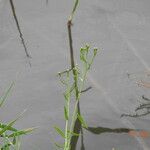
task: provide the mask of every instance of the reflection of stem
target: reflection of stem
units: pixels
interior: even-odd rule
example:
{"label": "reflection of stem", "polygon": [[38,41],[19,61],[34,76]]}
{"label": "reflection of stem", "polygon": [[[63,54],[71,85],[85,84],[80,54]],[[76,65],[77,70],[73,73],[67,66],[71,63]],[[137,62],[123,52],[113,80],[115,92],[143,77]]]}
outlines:
{"label": "reflection of stem", "polygon": [[[80,134],[80,130],[82,135],[83,133],[83,132],[81,124],[78,118],[75,120],[75,123],[73,131],[75,133]],[[70,146],[71,146],[70,149],[72,150],[76,150],[76,146],[78,141],[79,136],[73,136],[71,137]],[[81,114],[80,109],[80,105],[78,102],[78,113]],[[82,140],[82,137],[81,138]]]}
{"label": "reflection of stem", "polygon": [[78,90],[77,79],[75,66],[74,55],[73,47],[72,32],[71,28],[72,26],[72,20],[69,20],[67,24],[68,30],[69,43],[70,49],[70,56],[71,66],[73,73],[75,86],[76,96],[76,101],[78,98],[78,92],[79,94]]}
{"label": "reflection of stem", "polygon": [[81,126],[81,150],[85,150],[84,141],[84,137],[83,128]]}
{"label": "reflection of stem", "polygon": [[13,15],[14,19],[16,23],[17,28],[19,32],[21,41],[25,51],[27,57],[30,58],[32,57],[29,55],[29,54],[24,40],[23,35],[21,31],[21,30],[17,17],[15,10],[15,9],[14,5],[13,0],[9,0],[11,7],[11,8]]}
{"label": "reflection of stem", "polygon": [[130,131],[135,131],[133,129],[123,128],[115,128],[115,129],[103,127],[89,127],[85,130],[87,130],[92,133],[95,134],[109,133],[128,133]]}

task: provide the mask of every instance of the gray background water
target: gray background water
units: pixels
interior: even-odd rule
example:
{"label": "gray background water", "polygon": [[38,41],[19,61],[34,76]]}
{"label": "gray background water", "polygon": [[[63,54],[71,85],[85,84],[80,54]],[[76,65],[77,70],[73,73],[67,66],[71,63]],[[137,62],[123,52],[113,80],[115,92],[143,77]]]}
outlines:
{"label": "gray background water", "polygon": [[[69,50],[66,23],[74,1],[66,0],[49,0],[48,6],[44,0],[16,0],[14,1],[18,18],[29,52],[32,57],[31,62],[33,67],[30,67],[25,56],[24,50],[20,41],[16,27],[10,8],[9,0],[1,0],[0,3],[0,95],[2,95],[11,82],[15,80],[15,85],[12,93],[3,107],[0,111],[0,118],[4,121],[10,121],[25,109],[28,109],[21,119],[17,122],[16,127],[23,128],[37,126],[40,128],[32,134],[23,138],[23,150],[44,150],[53,149],[54,141],[63,141],[54,131],[53,126],[58,125],[64,128],[63,107],[64,101],[62,95],[64,89],[56,76],[57,72],[61,71],[68,67],[69,63]],[[114,128],[124,127],[129,128],[135,128],[149,130],[150,116],[135,119],[131,118],[120,118],[121,113],[134,113],[134,109],[137,105],[142,95],[150,96],[150,91],[146,88],[140,87],[135,83],[141,80],[149,82],[150,78],[145,75],[150,69],[150,14],[150,0],[81,0],[74,20],[73,31],[74,44],[76,56],[78,60],[79,49],[86,43],[99,48],[100,52],[96,58],[92,69],[88,76],[88,84],[94,88],[82,96],[81,105],[81,110],[89,126],[100,126]],[[119,150],[150,150],[150,138],[144,139],[130,137],[128,134],[118,134],[106,133],[99,135],[94,135],[84,130],[85,135],[84,140],[86,150],[112,150],[113,147]],[[132,74],[129,80],[127,73]]]}

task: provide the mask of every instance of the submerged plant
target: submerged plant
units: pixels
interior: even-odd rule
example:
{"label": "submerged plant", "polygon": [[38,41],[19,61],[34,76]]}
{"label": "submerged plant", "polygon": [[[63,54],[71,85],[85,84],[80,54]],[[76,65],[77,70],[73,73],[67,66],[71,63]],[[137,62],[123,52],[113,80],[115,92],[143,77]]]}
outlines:
{"label": "submerged plant", "polygon": [[[20,116],[6,124],[1,122],[0,120],[0,138],[2,142],[0,144],[0,150],[20,150],[20,147],[21,143],[20,138],[21,136],[31,132],[35,129],[34,128],[30,128],[21,130],[18,130],[12,126],[16,123],[16,121],[23,115],[21,114]],[[14,83],[12,83],[4,95],[0,99],[0,106],[1,108],[6,99],[9,95],[14,85]]]}
{"label": "submerged plant", "polygon": [[[58,127],[55,126],[55,130],[62,136],[64,140],[64,144],[61,145],[56,143],[56,146],[65,150],[70,150],[72,146],[71,143],[72,137],[77,136],[77,138],[80,134],[80,130],[79,132],[75,132],[75,128],[76,122],[79,122],[82,127],[87,128],[88,128],[83,116],[81,115],[80,110],[79,102],[80,100],[81,94],[91,88],[84,89],[84,87],[88,71],[90,70],[92,64],[97,53],[97,48],[94,48],[91,50],[89,45],[85,45],[85,47],[81,48],[80,51],[80,59],[82,66],[83,67],[80,67],[76,64],[75,64],[73,47],[72,32],[71,33],[72,21],[73,17],[79,2],[80,1],[76,0],[71,14],[68,21],[67,25],[68,29],[68,34],[69,40],[70,52],[71,68],[59,73],[58,74],[59,78],[62,83],[66,87],[66,91],[64,92],[65,104],[64,109],[65,127],[65,131],[64,131]],[[75,100],[73,108],[71,108],[70,104],[73,97],[75,98]],[[82,135],[82,131],[81,129],[81,133]]]}

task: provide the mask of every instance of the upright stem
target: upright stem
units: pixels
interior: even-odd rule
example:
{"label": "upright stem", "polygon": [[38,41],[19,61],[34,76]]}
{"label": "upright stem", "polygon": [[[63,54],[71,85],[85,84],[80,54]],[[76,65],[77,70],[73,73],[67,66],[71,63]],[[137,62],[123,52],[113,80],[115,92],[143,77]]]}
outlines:
{"label": "upright stem", "polygon": [[[78,113],[80,114],[80,110],[79,97],[79,92],[78,83],[77,74],[76,76],[77,71],[75,67],[77,66],[75,66],[74,53],[73,47],[72,32],[72,16],[71,19],[69,19],[67,24],[68,30],[69,43],[70,49],[70,56],[71,66],[73,74],[74,81],[75,87],[75,94],[76,98],[75,96],[76,100],[75,107],[73,114],[71,126],[71,132],[73,129],[73,132],[78,133],[80,133],[81,128],[81,124],[79,120],[77,119],[79,118],[75,118],[75,114]],[[73,141],[73,136],[71,136],[68,144],[70,144],[69,149],[71,148],[72,150],[73,148],[71,144]]]}

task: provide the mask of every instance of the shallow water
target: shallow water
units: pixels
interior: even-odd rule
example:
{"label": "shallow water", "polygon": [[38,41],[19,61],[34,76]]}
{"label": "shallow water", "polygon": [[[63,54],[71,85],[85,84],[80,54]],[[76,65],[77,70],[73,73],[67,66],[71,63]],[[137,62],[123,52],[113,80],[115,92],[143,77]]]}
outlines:
{"label": "shallow water", "polygon": [[[113,147],[117,150],[150,150],[150,136],[132,135],[129,129],[138,129],[139,133],[142,131],[150,132],[150,115],[137,118],[124,117],[120,118],[121,114],[133,114],[136,107],[143,102],[142,95],[150,98],[150,89],[138,84],[142,81],[150,83],[150,78],[148,75],[150,71],[150,54],[149,50],[150,46],[150,2],[147,0],[92,0],[81,1],[74,19],[73,32],[74,44],[76,57],[78,61],[79,48],[86,43],[88,43],[99,48],[100,52],[96,58],[92,69],[88,76],[88,81],[87,86],[92,86],[92,89],[85,93],[81,96],[80,106],[81,112],[85,118],[89,127],[94,133],[88,131],[83,128],[83,137],[78,139],[77,150],[84,144],[85,150],[112,150]],[[32,67],[30,67],[23,47],[21,43],[14,19],[10,10],[9,1],[0,0],[0,64],[0,94],[3,94],[5,90],[14,79],[16,83],[11,95],[8,99],[5,105],[0,111],[0,118],[5,121],[9,121],[14,118],[25,109],[27,110],[23,117],[17,122],[16,127],[23,128],[37,126],[40,128],[30,135],[24,137],[22,146],[23,150],[42,150],[53,149],[54,141],[62,142],[62,139],[54,132],[53,126],[58,125],[64,128],[63,113],[63,105],[64,101],[62,95],[64,89],[61,86],[59,80],[56,76],[57,72],[61,71],[68,67],[69,59],[69,50],[66,23],[68,15],[71,11],[72,1],[49,0],[47,6],[46,1],[36,0],[15,0],[16,11],[20,25],[28,50],[32,57],[31,61]]]}

